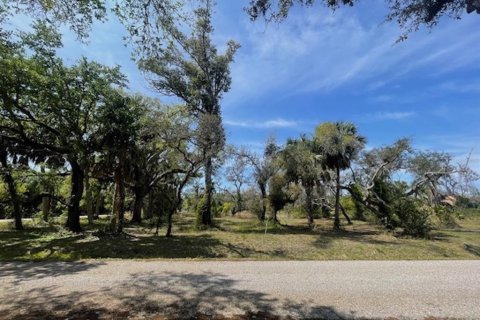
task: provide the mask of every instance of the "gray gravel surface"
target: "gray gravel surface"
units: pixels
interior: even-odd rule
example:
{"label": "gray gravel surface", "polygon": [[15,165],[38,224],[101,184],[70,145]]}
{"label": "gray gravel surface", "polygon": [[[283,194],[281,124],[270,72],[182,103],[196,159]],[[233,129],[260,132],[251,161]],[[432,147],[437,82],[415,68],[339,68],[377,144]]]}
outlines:
{"label": "gray gravel surface", "polygon": [[41,310],[60,314],[72,309],[92,308],[99,314],[108,310],[127,310],[129,317],[140,318],[155,314],[164,314],[179,318],[185,318],[199,314],[232,316],[241,314],[262,312],[283,317],[302,318],[376,318],[423,319],[428,317],[480,319],[480,261],[272,261],[268,262],[252,261],[227,262],[219,261],[145,261],[116,260],[112,261],[58,262],[16,262],[0,263],[0,317],[8,318]]}

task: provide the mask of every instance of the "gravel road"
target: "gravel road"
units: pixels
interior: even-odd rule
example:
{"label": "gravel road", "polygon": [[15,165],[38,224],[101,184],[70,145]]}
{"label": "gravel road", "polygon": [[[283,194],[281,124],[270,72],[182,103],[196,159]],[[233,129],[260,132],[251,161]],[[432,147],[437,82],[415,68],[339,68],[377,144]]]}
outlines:
{"label": "gravel road", "polygon": [[0,317],[30,319],[24,315],[67,315],[74,310],[90,316],[84,318],[92,319],[106,317],[111,319],[128,318],[147,318],[154,314],[162,314],[177,318],[186,318],[200,314],[204,316],[221,315],[234,318],[238,315],[277,315],[281,317],[304,318],[384,318],[415,319],[452,317],[457,318],[480,319],[480,261],[328,261],[324,262],[304,261],[280,261],[270,262],[248,261],[234,262],[210,261],[206,262],[190,261],[115,261],[55,262],[29,263],[17,262],[0,263]]}

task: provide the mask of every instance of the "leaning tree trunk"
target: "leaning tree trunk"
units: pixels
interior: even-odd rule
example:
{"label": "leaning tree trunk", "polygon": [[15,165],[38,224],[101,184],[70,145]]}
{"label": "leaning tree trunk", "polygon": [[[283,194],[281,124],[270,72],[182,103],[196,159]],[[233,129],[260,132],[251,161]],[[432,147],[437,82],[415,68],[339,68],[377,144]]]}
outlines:
{"label": "leaning tree trunk", "polygon": [[132,215],[131,223],[141,223],[142,221],[142,215],[141,217],[142,212],[145,195],[144,191],[143,193],[143,188],[137,186],[134,190],[135,197],[134,202],[133,214]]}
{"label": "leaning tree trunk", "polygon": [[337,165],[336,172],[336,185],[335,204],[334,224],[334,230],[340,230],[340,222],[339,218],[340,204],[340,169]]}
{"label": "leaning tree trunk", "polygon": [[349,225],[353,224],[352,223],[351,219],[350,218],[346,212],[345,208],[341,205],[340,206],[341,210],[343,215],[346,219],[347,220]]}
{"label": "leaning tree trunk", "polygon": [[125,204],[125,195],[124,172],[124,161],[123,156],[119,156],[119,161],[116,169],[114,174],[115,186],[114,196],[112,210],[111,226],[112,232],[118,234],[123,231],[124,218]]}
{"label": "leaning tree trunk", "polygon": [[71,191],[69,204],[68,209],[67,227],[70,231],[75,232],[81,232],[80,219],[80,203],[82,196],[84,188],[84,173],[76,159],[72,159],[74,160],[70,160],[70,165],[72,170],[71,177]]}
{"label": "leaning tree trunk", "polygon": [[311,186],[307,186],[305,187],[306,197],[305,203],[306,205],[307,217],[309,226],[311,227],[314,225],[313,206],[312,193],[313,191]]}
{"label": "leaning tree trunk", "polygon": [[7,152],[2,150],[0,153],[0,159],[3,169],[3,178],[7,186],[10,197],[13,207],[13,213],[15,224],[15,230],[23,230],[21,211],[20,200],[18,196],[16,188],[14,179],[11,172],[10,167],[7,160]]}
{"label": "leaning tree trunk", "polygon": [[212,226],[212,204],[213,184],[212,180],[213,170],[212,158],[213,157],[209,156],[206,161],[205,166],[205,196],[204,194],[205,201],[201,209],[201,221],[202,225],[207,226]]}

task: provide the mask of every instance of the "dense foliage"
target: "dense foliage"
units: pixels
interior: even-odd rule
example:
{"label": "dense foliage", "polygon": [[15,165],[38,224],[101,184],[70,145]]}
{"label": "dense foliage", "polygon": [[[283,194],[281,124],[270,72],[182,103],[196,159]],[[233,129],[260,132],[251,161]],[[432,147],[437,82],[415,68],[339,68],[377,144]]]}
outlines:
{"label": "dense foliage", "polygon": [[[228,42],[222,54],[212,42],[212,1],[203,0],[189,19],[176,1],[115,1],[115,11],[125,25],[136,48],[137,64],[159,93],[176,96],[182,105],[164,105],[157,100],[128,92],[126,77],[118,67],[108,67],[83,58],[69,66],[56,54],[63,41],[55,28],[66,23],[83,39],[94,19],[105,19],[106,9],[104,1],[78,1],[67,7],[63,1],[33,1],[0,2],[0,24],[18,12],[31,11],[35,17],[31,32],[0,31],[0,176],[0,218],[14,218],[16,230],[23,229],[22,217],[40,217],[44,222],[63,221],[70,231],[81,232],[80,215],[87,215],[90,224],[101,214],[111,214],[110,233],[121,234],[126,223],[141,223],[145,218],[156,226],[157,234],[161,223],[167,223],[167,237],[172,234],[173,215],[183,209],[198,213],[197,224],[202,227],[213,227],[213,218],[219,214],[235,214],[248,209],[260,219],[279,222],[278,212],[284,210],[306,218],[309,226],[315,228],[315,218],[333,216],[333,228],[341,230],[341,214],[349,224],[353,218],[372,221],[390,230],[400,230],[409,235],[426,236],[437,223],[452,222],[449,209],[456,205],[474,207],[480,205],[476,183],[480,176],[468,167],[469,161],[455,162],[453,156],[443,152],[413,149],[408,139],[400,139],[387,146],[365,150],[366,138],[359,134],[356,125],[346,122],[327,122],[319,124],[313,133],[290,138],[283,146],[270,138],[262,155],[245,148],[227,147],[221,114],[221,99],[231,86],[230,66],[239,47],[233,40]],[[390,1],[394,14],[389,18],[401,21],[423,18],[431,10],[433,14],[426,23],[436,23],[439,13],[455,14],[473,5],[467,1],[442,1],[435,9],[420,9],[408,17],[403,15],[415,2]],[[250,13],[254,18],[268,13],[271,1],[253,1]],[[285,17],[293,1],[280,1],[278,17]],[[355,1],[328,1],[327,5],[334,7]],[[126,213],[131,213],[132,221],[126,221]],[[309,5],[314,1],[297,1]]]}

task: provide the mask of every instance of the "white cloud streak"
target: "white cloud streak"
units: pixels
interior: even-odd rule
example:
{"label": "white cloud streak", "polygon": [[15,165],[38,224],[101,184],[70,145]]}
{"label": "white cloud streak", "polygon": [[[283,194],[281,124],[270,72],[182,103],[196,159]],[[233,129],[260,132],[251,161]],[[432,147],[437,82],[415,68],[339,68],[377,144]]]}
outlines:
{"label": "white cloud streak", "polygon": [[276,119],[268,120],[262,122],[244,121],[224,120],[224,123],[229,126],[241,127],[246,128],[268,129],[275,128],[292,128],[298,126],[300,122],[287,120],[280,118]]}
{"label": "white cloud streak", "polygon": [[404,120],[416,116],[416,114],[417,113],[408,111],[409,112],[380,112],[373,115],[372,118],[376,119],[377,120]]}

